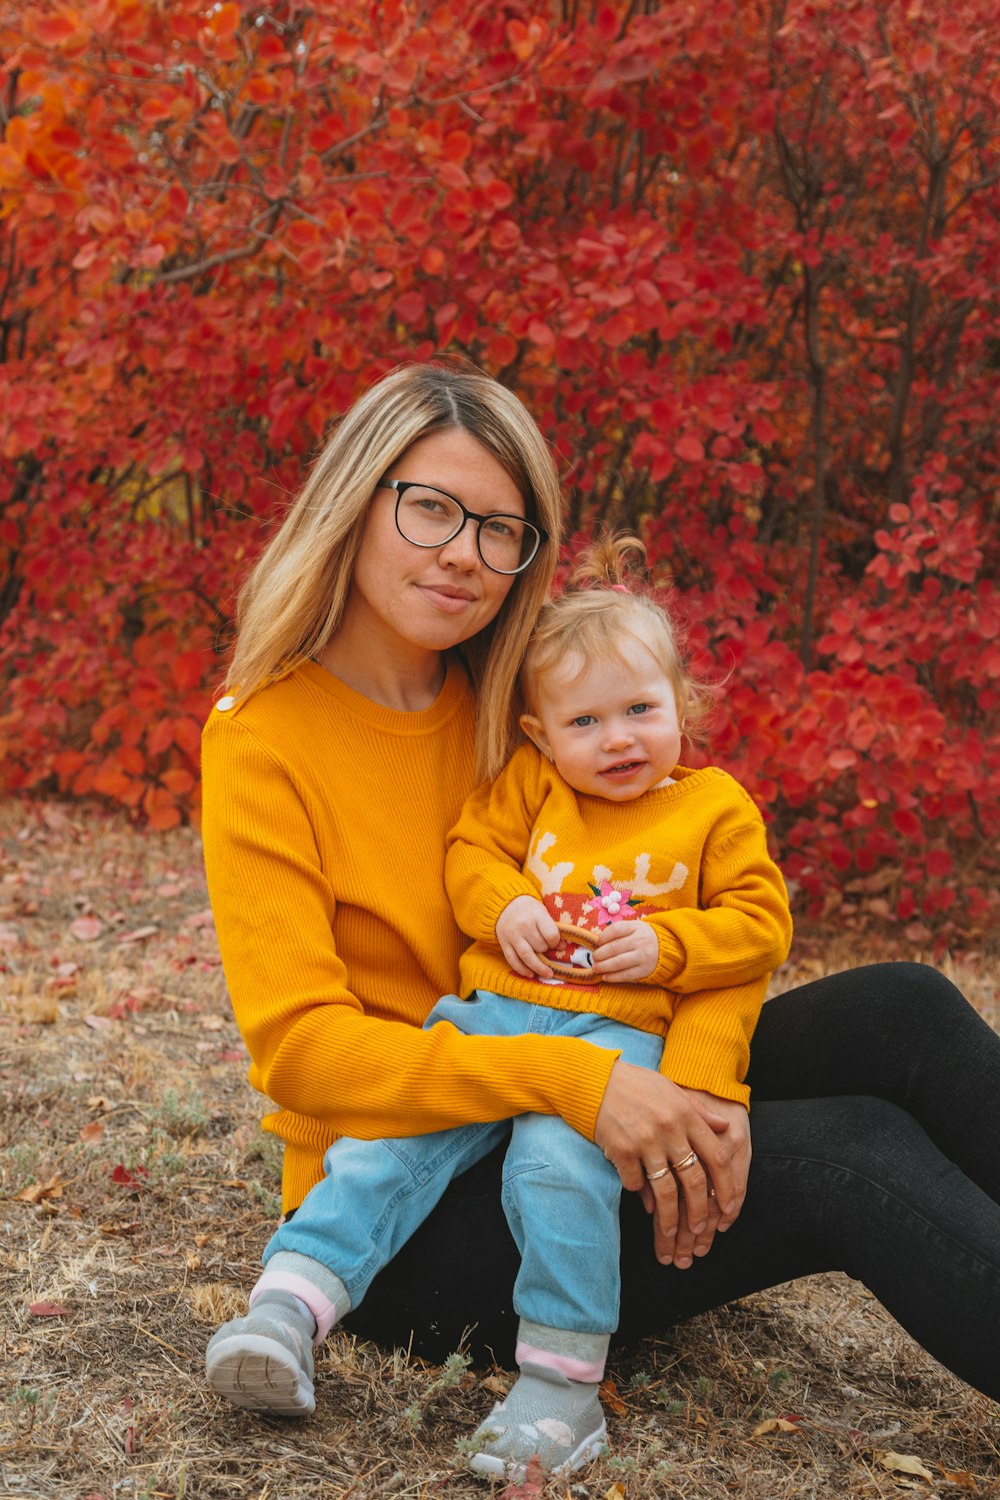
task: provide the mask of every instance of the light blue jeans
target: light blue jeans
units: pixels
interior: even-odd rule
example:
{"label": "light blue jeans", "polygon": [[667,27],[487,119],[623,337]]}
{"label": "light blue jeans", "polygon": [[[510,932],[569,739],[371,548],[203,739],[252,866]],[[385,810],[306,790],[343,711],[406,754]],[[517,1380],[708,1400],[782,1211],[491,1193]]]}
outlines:
{"label": "light blue jeans", "polygon": [[[280,1226],[264,1250],[264,1264],[277,1251],[296,1252],[317,1261],[341,1278],[356,1309],[374,1278],[432,1211],[451,1181],[483,1157],[512,1130],[503,1173],[503,1209],[522,1260],[514,1291],[514,1308],[521,1317],[539,1325],[583,1333],[612,1333],[617,1326],[619,1305],[619,1207],[621,1184],[617,1172],[597,1147],[557,1116],[527,1113],[513,1119],[461,1126],[418,1136],[367,1141],[341,1137],[329,1149],[324,1160],[325,1178],[313,1188],[290,1220]],[[531,1033],[580,1037],[600,1047],[619,1051],[624,1061],[656,1071],[662,1055],[663,1038],[599,1015],[562,1010],[481,991],[464,1001],[453,995],[442,998],[428,1016],[424,1029],[447,1020],[465,1034],[505,1036]]]}

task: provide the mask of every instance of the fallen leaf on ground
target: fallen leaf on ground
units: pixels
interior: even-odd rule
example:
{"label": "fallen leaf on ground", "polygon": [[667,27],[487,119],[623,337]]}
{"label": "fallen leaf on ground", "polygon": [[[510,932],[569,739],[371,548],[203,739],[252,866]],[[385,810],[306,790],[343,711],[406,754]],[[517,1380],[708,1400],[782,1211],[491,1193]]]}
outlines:
{"label": "fallen leaf on ground", "polygon": [[159,932],[159,928],[152,924],[148,924],[121,935],[118,939],[119,945],[126,945],[142,941],[154,936]]}
{"label": "fallen leaf on ground", "polygon": [[69,932],[78,942],[90,942],[96,940],[104,932],[104,924],[97,918],[93,916],[82,916],[75,919],[69,926]]}
{"label": "fallen leaf on ground", "polygon": [[772,1418],[762,1421],[754,1430],[752,1436],[755,1438],[775,1432],[796,1432],[800,1430],[799,1424],[784,1418]]}
{"label": "fallen leaf on ground", "polygon": [[206,908],[184,919],[181,925],[185,928],[191,929],[195,928],[212,927],[214,919],[211,908]]}
{"label": "fallen leaf on ground", "polygon": [[611,1380],[605,1380],[600,1386],[599,1392],[602,1403],[610,1408],[616,1415],[621,1416],[627,1413],[626,1405],[619,1395],[616,1383]]}
{"label": "fallen leaf on ground", "polygon": [[968,1471],[948,1471],[939,1462],[937,1466],[946,1481],[958,1487],[977,1491],[977,1482],[975,1476]]}
{"label": "fallen leaf on ground", "polygon": [[140,1190],[146,1186],[144,1179],[148,1178],[148,1169],[139,1163],[131,1170],[119,1162],[111,1172],[111,1180],[120,1186],[136,1191]]}
{"label": "fallen leaf on ground", "polygon": [[61,1197],[65,1181],[57,1172],[45,1183],[34,1183],[23,1189],[15,1196],[19,1200],[37,1204],[46,1199]]}
{"label": "fallen leaf on ground", "polygon": [[126,998],[135,1002],[140,1008],[159,1003],[163,997],[162,991],[159,987],[148,985],[144,986],[134,986],[129,988]]}
{"label": "fallen leaf on ground", "polygon": [[110,1017],[91,1013],[84,1016],[83,1019],[84,1024],[98,1031],[108,1031],[114,1029],[114,1022]]}
{"label": "fallen leaf on ground", "polygon": [[888,1471],[916,1475],[927,1480],[932,1480],[934,1476],[917,1456],[900,1454],[893,1451],[875,1453],[876,1461]]}
{"label": "fallen leaf on ground", "polygon": [[499,1494],[498,1500],[539,1500],[542,1495],[546,1480],[537,1457],[532,1457],[526,1466],[524,1480],[507,1485]]}
{"label": "fallen leaf on ground", "polygon": [[605,1500],[624,1500],[626,1492],[624,1486],[616,1480],[606,1492],[605,1496]]}
{"label": "fallen leaf on ground", "polygon": [[105,1122],[99,1119],[89,1123],[81,1128],[79,1132],[79,1139],[86,1143],[92,1143],[100,1140],[103,1135],[105,1128]]}
{"label": "fallen leaf on ground", "polygon": [[43,1318],[68,1316],[68,1310],[61,1306],[45,1301],[39,1301],[29,1306],[29,1312],[31,1316]]}

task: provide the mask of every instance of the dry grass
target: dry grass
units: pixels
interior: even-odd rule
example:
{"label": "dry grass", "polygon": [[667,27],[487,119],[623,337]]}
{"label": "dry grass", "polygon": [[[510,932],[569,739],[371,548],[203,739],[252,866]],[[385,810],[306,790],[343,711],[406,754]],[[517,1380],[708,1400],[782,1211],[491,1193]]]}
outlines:
{"label": "dry grass", "polygon": [[[259,1500],[489,1496],[490,1486],[463,1473],[455,1448],[506,1386],[508,1372],[437,1368],[335,1334],[320,1356],[320,1412],[300,1427],[227,1409],[204,1389],[203,1347],[214,1324],[240,1308],[277,1208],[278,1159],[260,1134],[238,1035],[230,1017],[193,834],[138,836],[123,823],[73,809],[11,805],[0,810],[4,881],[0,898],[2,1295],[0,1497],[122,1500],[249,1496]],[[517,1494],[586,1500],[601,1497],[860,1497],[1000,1493],[1000,1411],[946,1373],[901,1333],[861,1287],[830,1275],[755,1297],[615,1357],[606,1393],[613,1450],[570,1485],[522,1486]],[[869,956],[806,934],[786,982]],[[993,1025],[999,1022],[995,981],[968,955],[954,974]],[[918,1457],[930,1478],[884,1467],[890,1452]],[[69,926],[86,914],[102,921],[99,937],[78,942]],[[796,1420],[756,1436],[756,1429],[773,1417]],[[157,931],[122,943],[122,936],[152,926]]]}

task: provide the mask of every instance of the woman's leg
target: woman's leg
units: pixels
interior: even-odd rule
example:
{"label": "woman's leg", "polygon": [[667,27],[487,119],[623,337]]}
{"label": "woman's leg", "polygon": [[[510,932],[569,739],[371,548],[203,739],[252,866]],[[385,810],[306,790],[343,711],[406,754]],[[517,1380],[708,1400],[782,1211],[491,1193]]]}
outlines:
{"label": "woman's leg", "polygon": [[786,993],[765,1004],[752,1042],[750,1072],[752,1125],[756,1125],[756,1105],[767,1100],[866,1094],[892,1101],[912,1115],[953,1163],[1000,1203],[1000,1037],[980,1018],[955,986],[932,968],[920,964],[894,963],[870,966],[833,975]]}
{"label": "woman's leg", "polygon": [[[843,1270],[865,1282],[914,1336],[959,1375],[995,1397],[1000,1393],[1000,1364],[993,1351],[1000,1326],[1000,1209],[994,1200],[1000,1133],[1000,1041],[944,979],[920,966],[890,965],[834,976],[768,1003],[753,1043],[754,1157],[747,1200],[737,1225],[688,1271],[659,1266],[653,1257],[651,1226],[635,1194],[622,1195],[622,1340],[651,1333],[736,1297],[820,1270]],[[441,1359],[464,1338],[473,1353],[511,1363],[516,1323],[509,1304],[518,1259],[500,1208],[501,1148],[451,1185],[435,1212],[373,1285],[365,1305],[347,1321],[359,1333],[388,1344],[406,1342],[414,1329],[416,1351]],[[801,1096],[805,1089],[832,1097],[772,1099],[776,1088]],[[920,1118],[884,1096],[898,1094]],[[849,1096],[861,1087],[884,1098]]]}
{"label": "woman's leg", "polygon": [[940,1151],[913,1117],[895,1105],[867,1096],[763,1102],[754,1107],[754,1150],[746,1201],[738,1221],[725,1235],[717,1236],[707,1256],[675,1276],[652,1261],[649,1221],[632,1194],[622,1196],[623,1294],[619,1342],[649,1333],[652,1306],[668,1324],[758,1290],[816,1272],[840,1269],[865,1284],[916,1340],[963,1379],[995,1398],[1000,1397],[1000,1362],[995,1355],[1000,1328],[1000,1207]]}

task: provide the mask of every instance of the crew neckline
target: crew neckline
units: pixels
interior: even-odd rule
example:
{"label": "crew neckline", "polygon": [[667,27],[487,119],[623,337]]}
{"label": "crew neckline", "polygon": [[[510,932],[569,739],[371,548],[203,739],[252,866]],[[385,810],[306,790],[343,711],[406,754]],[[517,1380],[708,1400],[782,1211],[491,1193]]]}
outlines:
{"label": "crew neckline", "polygon": [[403,735],[428,733],[440,727],[461,707],[468,689],[468,682],[464,669],[458,661],[451,659],[447,664],[445,679],[436,699],[425,709],[410,711],[394,709],[376,702],[346,684],[327,668],[314,660],[305,661],[297,670],[306,682],[337,701],[340,706],[355,717],[381,729]]}

